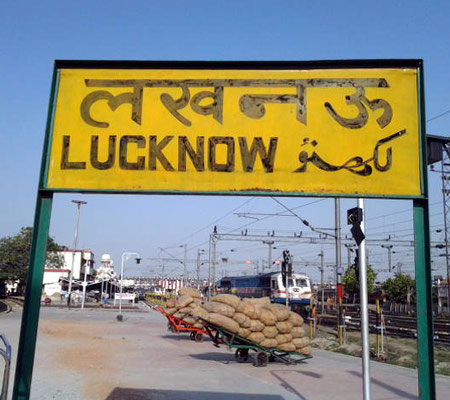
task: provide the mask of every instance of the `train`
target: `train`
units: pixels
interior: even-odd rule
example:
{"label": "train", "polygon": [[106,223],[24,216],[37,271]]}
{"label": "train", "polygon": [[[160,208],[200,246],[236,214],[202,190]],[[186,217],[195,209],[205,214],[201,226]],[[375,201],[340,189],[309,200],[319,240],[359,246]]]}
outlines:
{"label": "train", "polygon": [[[219,282],[219,292],[234,294],[240,297],[270,297],[272,303],[286,304],[286,293],[285,282],[283,281],[281,272],[272,272],[270,273],[247,276],[241,276],[223,277]],[[294,273],[288,280],[288,302],[292,310],[304,315],[308,313],[309,307],[311,303],[311,299],[313,295],[309,277],[303,274]]]}

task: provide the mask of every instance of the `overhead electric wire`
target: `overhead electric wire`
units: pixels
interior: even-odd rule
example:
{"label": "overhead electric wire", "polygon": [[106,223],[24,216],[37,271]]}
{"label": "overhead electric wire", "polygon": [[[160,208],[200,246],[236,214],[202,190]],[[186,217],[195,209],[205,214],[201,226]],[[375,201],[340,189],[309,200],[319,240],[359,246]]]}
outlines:
{"label": "overhead electric wire", "polygon": [[214,225],[221,220],[225,218],[231,214],[235,211],[249,203],[250,201],[254,200],[254,198],[250,198],[245,201],[240,205],[229,212],[225,214],[221,217],[215,220],[207,225],[188,235],[179,240],[178,242],[181,242],[188,238],[190,238],[200,232],[208,228],[209,227]]}
{"label": "overhead electric wire", "polygon": [[443,116],[450,113],[450,109],[448,110],[447,110],[425,121],[427,122],[427,123],[442,117]]}
{"label": "overhead electric wire", "polygon": [[[410,212],[412,213],[413,209],[411,208],[412,209],[408,209],[391,213],[387,214],[385,214],[370,218],[367,218],[366,221],[369,221],[385,217],[400,214]],[[439,204],[442,204],[442,201],[436,201],[438,202],[431,203],[430,202],[429,207]]]}
{"label": "overhead electric wire", "polygon": [[314,232],[317,232],[333,238],[336,238],[336,236],[319,230],[310,225],[310,223],[306,220],[302,218],[297,214],[292,211],[293,210],[289,208],[282,203],[274,197],[271,197],[272,199],[284,208],[289,212],[296,217],[306,226],[311,230]]}

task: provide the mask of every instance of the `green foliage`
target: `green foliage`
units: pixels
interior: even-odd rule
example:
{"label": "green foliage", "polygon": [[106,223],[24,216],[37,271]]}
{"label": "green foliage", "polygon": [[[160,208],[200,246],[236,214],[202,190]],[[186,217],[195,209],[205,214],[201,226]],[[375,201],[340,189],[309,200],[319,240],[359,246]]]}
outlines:
{"label": "green foliage", "polygon": [[416,285],[415,280],[408,275],[404,274],[395,274],[394,278],[390,278],[383,283],[383,289],[385,293],[388,300],[393,302],[400,303],[407,303],[407,294],[409,290],[411,294],[410,302],[415,302],[415,289]]}
{"label": "green foliage", "polygon": [[[0,239],[0,279],[19,280],[23,283],[26,279],[30,256],[32,233],[32,227],[24,227],[17,235],[4,237]],[[63,258],[54,252],[65,249],[67,247],[58,245],[52,238],[49,238],[47,244],[47,254],[46,267],[51,268],[62,268],[64,265]]]}
{"label": "green foliage", "polygon": [[[359,293],[360,289],[359,280],[356,275],[354,268],[348,268],[345,272],[342,280],[344,291],[349,294],[352,295]],[[377,274],[373,270],[370,264],[367,268],[367,276],[368,294],[373,293],[374,289],[374,285]]]}

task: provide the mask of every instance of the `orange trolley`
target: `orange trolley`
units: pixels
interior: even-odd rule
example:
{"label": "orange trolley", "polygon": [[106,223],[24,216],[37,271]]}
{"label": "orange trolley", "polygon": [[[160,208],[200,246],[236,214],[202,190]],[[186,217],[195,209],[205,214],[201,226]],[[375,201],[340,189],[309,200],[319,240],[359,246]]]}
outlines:
{"label": "orange trolley", "polygon": [[195,327],[191,324],[179,318],[167,313],[162,307],[156,307],[155,309],[163,314],[167,318],[168,322],[168,330],[174,333],[186,332],[190,332],[190,336],[191,340],[198,342],[203,341],[204,337],[207,333],[205,329]]}

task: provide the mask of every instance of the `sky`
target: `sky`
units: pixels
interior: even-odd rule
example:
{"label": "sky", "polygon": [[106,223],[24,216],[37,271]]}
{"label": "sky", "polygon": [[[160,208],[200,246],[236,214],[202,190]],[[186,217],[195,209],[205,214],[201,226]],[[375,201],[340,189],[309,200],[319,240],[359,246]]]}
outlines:
{"label": "sky", "polygon": [[[427,130],[429,134],[449,137],[450,112],[450,81],[448,74],[450,55],[448,51],[450,4],[444,1],[380,1],[376,2],[304,1],[159,1],[44,1],[37,2],[3,0],[0,6],[0,87],[3,94],[0,98],[0,194],[0,237],[17,234],[23,226],[32,226],[54,59],[103,60],[308,60],[416,58],[424,59]],[[125,276],[161,274],[163,261],[157,259],[165,258],[165,274],[181,275],[186,244],[189,272],[193,271],[198,249],[208,250],[208,238],[214,226],[222,233],[239,233],[246,228],[249,234],[266,234],[273,231],[278,235],[293,236],[294,232],[312,233],[299,219],[305,219],[315,228],[332,229],[334,225],[334,199],[290,198],[279,200],[288,208],[295,208],[296,218],[272,198],[193,196],[146,196],[58,194],[54,198],[50,234],[59,243],[72,248],[75,228],[76,208],[72,200],[88,201],[82,208],[79,230],[79,246],[94,251],[98,266],[102,253],[110,253],[117,268],[124,252],[138,252],[143,259],[139,267],[130,258],[125,265]],[[368,200],[366,204],[367,234],[369,238],[387,238],[412,239],[412,206],[410,201]],[[217,249],[220,258],[218,273],[237,274],[252,271],[267,258],[268,246],[258,242],[241,241],[219,241]],[[335,253],[333,244],[306,245],[277,243],[273,252],[273,258],[280,258],[282,250],[289,249],[300,264],[297,268],[318,280],[319,253],[323,249],[326,279],[332,279]],[[439,173],[429,172],[432,241],[442,241],[443,215]],[[379,280],[387,279],[387,251],[379,246],[368,249],[370,262],[379,272]],[[404,271],[414,274],[412,248],[394,248],[393,265],[401,264]],[[444,274],[444,260],[436,249],[432,250],[434,274]],[[346,210],[356,205],[356,201],[343,199],[341,203],[343,235],[350,234],[345,222]],[[206,255],[202,252],[202,276],[207,273]],[[343,264],[347,263],[347,252],[343,247]],[[279,217],[253,214],[285,214]]]}

